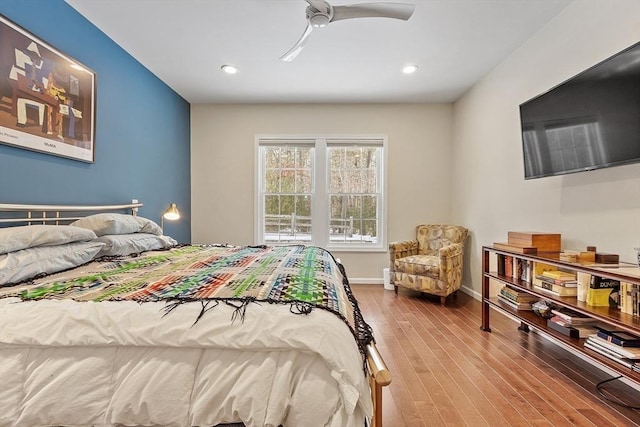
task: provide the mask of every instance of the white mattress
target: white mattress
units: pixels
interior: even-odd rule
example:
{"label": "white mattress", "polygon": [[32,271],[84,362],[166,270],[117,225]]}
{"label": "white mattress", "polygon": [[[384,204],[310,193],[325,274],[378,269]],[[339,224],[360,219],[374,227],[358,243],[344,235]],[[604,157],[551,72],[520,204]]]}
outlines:
{"label": "white mattress", "polygon": [[104,426],[127,425],[202,426],[241,421],[248,426],[309,426],[362,427],[372,411],[369,387],[363,371],[363,360],[351,332],[343,321],[325,310],[315,309],[308,315],[292,315],[289,305],[249,304],[244,314],[244,321],[231,319],[235,309],[222,302],[195,322],[202,309],[201,302],[185,303],[163,317],[164,303],[106,302],[101,303],[48,300],[24,302],[9,297],[0,301],[0,426]]}

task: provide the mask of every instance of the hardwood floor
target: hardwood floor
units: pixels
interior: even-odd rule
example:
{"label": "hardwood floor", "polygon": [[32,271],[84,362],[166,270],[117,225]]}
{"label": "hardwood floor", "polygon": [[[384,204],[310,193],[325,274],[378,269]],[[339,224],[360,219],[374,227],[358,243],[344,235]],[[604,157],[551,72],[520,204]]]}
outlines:
{"label": "hardwood floor", "polygon": [[[384,427],[446,426],[640,426],[640,411],[622,407],[606,401],[598,394],[595,385],[611,376],[533,332],[526,333],[516,329],[519,324],[494,310],[490,311],[492,332],[481,332],[481,303],[460,291],[455,299],[449,297],[446,308],[439,305],[439,299],[401,288],[398,296],[379,285],[351,285],[365,319],[373,328],[378,348],[392,374],[392,383],[383,389],[383,423]],[[628,404],[640,406],[640,392],[618,381],[612,381],[603,387]]]}

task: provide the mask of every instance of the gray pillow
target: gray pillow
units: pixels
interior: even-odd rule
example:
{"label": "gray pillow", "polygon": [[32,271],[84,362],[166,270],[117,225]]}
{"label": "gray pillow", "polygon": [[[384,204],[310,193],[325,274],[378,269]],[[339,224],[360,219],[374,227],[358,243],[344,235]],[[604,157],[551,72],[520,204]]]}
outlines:
{"label": "gray pillow", "polygon": [[23,226],[0,228],[0,254],[12,252],[33,247],[54,245],[58,245],[80,241],[87,241],[97,238],[96,234],[92,231],[87,229],[66,225],[30,225],[28,226]]}
{"label": "gray pillow", "polygon": [[177,244],[176,240],[168,236],[160,236],[152,234],[142,233],[135,233],[133,234],[111,235],[107,235],[99,237],[95,240],[105,244],[96,257],[106,256],[127,255],[140,253],[145,251],[161,249],[171,247]]}
{"label": "gray pillow", "polygon": [[101,213],[88,216],[71,223],[72,226],[80,227],[94,231],[97,236],[110,235],[130,234],[141,232],[158,235],[162,235],[161,227],[152,221],[148,219],[136,216],[116,213]]}
{"label": "gray pillow", "polygon": [[94,240],[86,242],[77,242],[54,246],[42,246],[29,248],[0,255],[0,286],[18,283],[32,278],[42,273],[50,274],[82,265],[92,260],[105,244]]}

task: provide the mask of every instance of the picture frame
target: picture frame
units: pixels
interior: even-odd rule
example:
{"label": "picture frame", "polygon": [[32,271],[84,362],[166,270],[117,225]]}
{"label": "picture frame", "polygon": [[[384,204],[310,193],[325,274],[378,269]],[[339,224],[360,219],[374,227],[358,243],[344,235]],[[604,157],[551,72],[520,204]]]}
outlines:
{"label": "picture frame", "polygon": [[16,147],[90,163],[95,162],[95,139],[96,73],[76,60],[65,54],[0,14],[0,143]]}

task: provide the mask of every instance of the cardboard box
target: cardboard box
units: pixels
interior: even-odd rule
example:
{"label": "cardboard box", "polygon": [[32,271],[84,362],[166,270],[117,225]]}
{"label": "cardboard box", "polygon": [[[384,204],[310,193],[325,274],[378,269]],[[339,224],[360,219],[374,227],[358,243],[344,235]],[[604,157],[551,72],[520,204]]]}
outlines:
{"label": "cardboard box", "polygon": [[538,252],[561,252],[561,234],[557,233],[527,232],[522,232],[508,231],[508,245],[526,247],[536,247]]}

